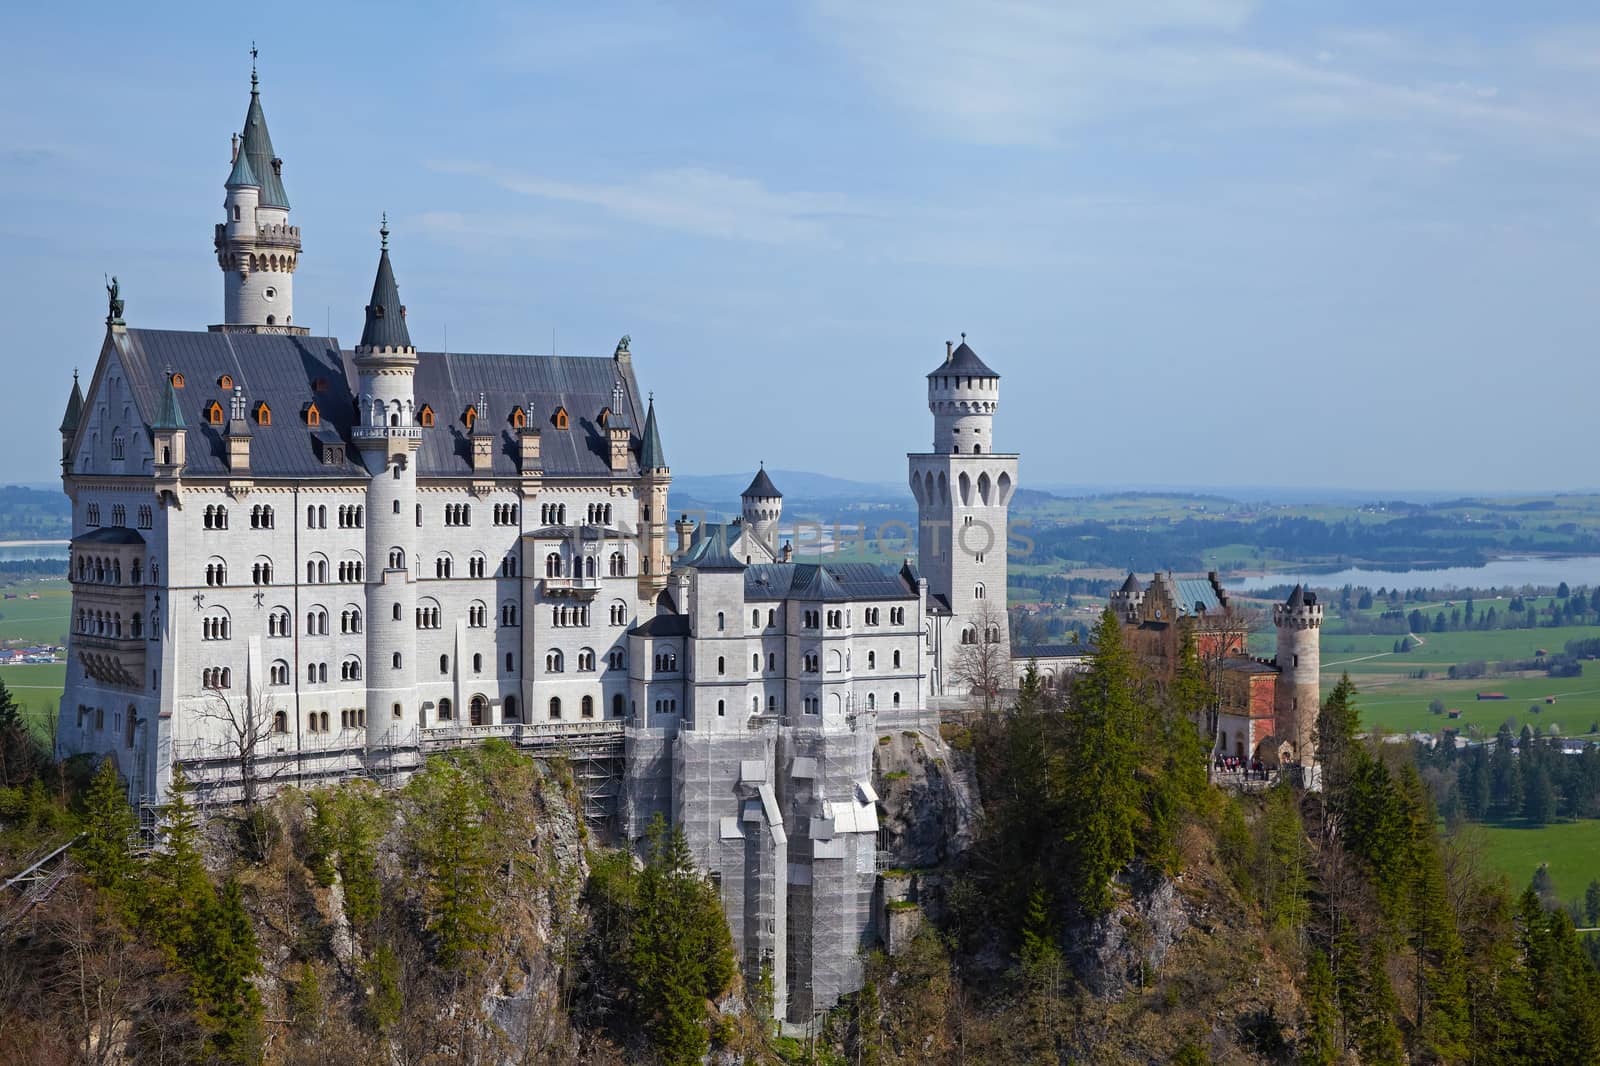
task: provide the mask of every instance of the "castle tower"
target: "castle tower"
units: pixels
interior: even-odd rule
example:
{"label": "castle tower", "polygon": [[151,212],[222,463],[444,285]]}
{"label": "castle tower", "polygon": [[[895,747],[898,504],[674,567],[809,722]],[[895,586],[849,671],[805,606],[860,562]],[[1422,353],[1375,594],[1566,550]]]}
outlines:
{"label": "castle tower", "polygon": [[1276,692],[1275,711],[1279,743],[1293,745],[1292,761],[1309,768],[1316,760],[1314,733],[1320,702],[1320,632],[1324,611],[1314,595],[1297,584],[1285,602],[1274,606],[1273,621],[1277,631],[1276,663],[1280,671]]}
{"label": "castle tower", "polygon": [[778,551],[778,529],[782,511],[782,495],[765,471],[763,462],[751,483],[741,496],[743,527],[747,534],[752,532],[772,553],[775,559]]}
{"label": "castle tower", "polygon": [[259,332],[309,332],[293,325],[293,276],[301,249],[299,228],[288,223],[289,204],[282,180],[282,160],[275,154],[260,102],[258,79],[252,62],[250,101],[242,133],[234,137],[232,169],[225,183],[225,220],[215,226],[214,245],[224,278],[224,321],[212,330]]}
{"label": "castle tower", "polygon": [[642,436],[639,460],[641,479],[642,524],[639,533],[641,554],[645,565],[641,567],[639,582],[642,596],[653,597],[665,589],[670,568],[666,539],[668,520],[668,493],[671,477],[665,458],[651,395]]}
{"label": "castle tower", "polygon": [[1008,506],[1016,485],[1018,455],[994,451],[992,423],[999,404],[999,375],[987,366],[967,344],[964,336],[958,348],[947,342],[946,360],[927,375],[928,405],[935,419],[932,451],[909,454],[910,483],[919,511],[918,554],[920,573],[927,579],[930,598],[939,597],[949,604],[952,624],[947,637],[939,637],[939,660],[929,688],[935,694],[954,693],[944,680],[964,644],[1000,643],[1003,661],[1009,660],[1009,632],[1006,610]]}
{"label": "castle tower", "polygon": [[1110,606],[1117,618],[1125,624],[1136,624],[1138,620],[1138,613],[1144,597],[1144,588],[1131,570],[1126,579],[1119,589],[1110,595]]}
{"label": "castle tower", "polygon": [[387,248],[388,232],[385,219],[377,275],[354,360],[359,379],[357,422],[351,433],[370,476],[366,513],[366,550],[370,575],[366,595],[368,687],[367,746],[369,759],[379,758],[400,747],[415,747],[420,720],[415,702],[414,638],[417,561],[416,524],[416,456],[421,444],[421,430],[414,421],[413,379],[418,357],[410,339]]}

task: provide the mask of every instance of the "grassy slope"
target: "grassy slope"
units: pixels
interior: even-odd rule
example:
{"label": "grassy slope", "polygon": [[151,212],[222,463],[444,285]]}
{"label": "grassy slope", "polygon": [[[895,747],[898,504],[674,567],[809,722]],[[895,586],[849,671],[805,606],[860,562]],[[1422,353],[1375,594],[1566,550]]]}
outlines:
{"label": "grassy slope", "polygon": [[1564,899],[1581,898],[1587,883],[1600,877],[1600,820],[1588,819],[1533,828],[1520,827],[1514,824],[1471,826],[1460,831],[1468,848],[1479,849],[1485,866],[1506,876],[1515,892],[1525,889],[1539,864],[1547,864],[1559,894]]}

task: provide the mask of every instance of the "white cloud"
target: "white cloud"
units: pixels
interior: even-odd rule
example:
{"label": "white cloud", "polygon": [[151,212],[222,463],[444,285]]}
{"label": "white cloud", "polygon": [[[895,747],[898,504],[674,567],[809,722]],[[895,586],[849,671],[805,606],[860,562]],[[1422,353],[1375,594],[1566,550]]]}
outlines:
{"label": "white cloud", "polygon": [[[975,9],[952,0],[890,0],[868,5],[846,0],[817,0],[816,13],[824,34],[855,62],[866,82],[895,104],[946,135],[978,144],[1049,145],[1075,127],[1153,114],[1197,114],[1208,120],[1259,121],[1288,116],[1355,122],[1428,121],[1550,139],[1600,136],[1600,115],[1567,99],[1514,90],[1482,80],[1492,58],[1534,78],[1527,48],[1492,57],[1468,41],[1426,42],[1376,29],[1307,30],[1303,61],[1280,46],[1264,47],[1251,38],[1250,4],[1225,0],[1136,4],[1099,2],[1046,5],[1016,1]],[[1593,54],[1580,45],[1564,57],[1579,66]],[[1338,55],[1316,44],[1337,44]]]}
{"label": "white cloud", "polygon": [[490,164],[471,162],[440,162],[431,165],[437,171],[485,178],[503,189],[538,199],[590,207],[631,222],[721,239],[780,244],[813,243],[827,239],[829,220],[857,212],[844,197],[830,194],[774,191],[759,181],[694,167],[657,171],[618,183],[580,183],[504,170]]}

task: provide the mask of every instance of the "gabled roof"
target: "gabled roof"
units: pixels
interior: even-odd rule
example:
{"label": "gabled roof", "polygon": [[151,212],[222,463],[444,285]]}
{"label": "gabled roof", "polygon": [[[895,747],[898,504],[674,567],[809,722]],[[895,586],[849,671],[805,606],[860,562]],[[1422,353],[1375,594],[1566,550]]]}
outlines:
{"label": "gabled roof", "polygon": [[947,374],[968,377],[997,378],[1001,376],[985,364],[963,338],[962,343],[952,352],[945,362],[926,376],[933,377]]}
{"label": "gabled roof", "polygon": [[663,468],[667,466],[660,438],[652,397],[650,397],[640,451],[639,465],[643,469],[652,469]]}
{"label": "gabled roof", "polygon": [[741,494],[743,498],[782,498],[782,494],[776,487],[765,470],[763,463],[747,489]]}
{"label": "gabled roof", "polygon": [[370,301],[365,310],[365,323],[359,347],[371,349],[406,349],[412,347],[405,319],[405,308],[401,303],[387,247],[387,228],[383,232],[384,240]]}
{"label": "gabled roof", "polygon": [[[348,442],[356,406],[336,340],[296,335],[130,329],[110,335],[140,413],[154,412],[151,429],[188,428],[186,474],[193,476],[228,476],[223,427],[206,424],[200,414],[212,402],[227,398],[209,386],[228,373],[252,403],[263,401],[278,412],[298,411],[315,401],[322,415],[322,428]],[[348,453],[341,463],[324,464],[323,452],[304,423],[296,418],[273,418],[270,424],[252,426],[251,467],[252,477],[367,478],[365,468]],[[182,392],[173,388],[168,372],[182,372],[189,384]]]}
{"label": "gabled roof", "polygon": [[[611,401],[616,375],[614,360],[604,357],[418,352],[414,378],[414,396],[419,408],[425,404],[437,412],[459,413],[483,399],[486,414],[474,424],[494,434],[490,468],[495,476],[517,476],[522,448],[508,418],[512,409],[520,405],[528,416],[528,428],[540,430],[541,467],[546,477],[611,477],[609,434],[584,412],[597,413]],[[437,416],[433,428],[422,428],[422,445],[417,459],[420,476],[472,476],[472,435],[458,418]],[[624,375],[624,410],[635,416],[638,402],[630,375]],[[568,429],[556,429],[552,421],[553,412],[562,406],[570,413]],[[630,436],[630,455],[636,439]],[[353,364],[348,372],[354,378]]]}
{"label": "gabled roof", "polygon": [[136,530],[125,527],[112,526],[99,528],[83,534],[73,539],[73,545],[95,544],[118,545],[145,544],[145,538]]}
{"label": "gabled roof", "polygon": [[72,389],[62,422],[59,428],[62,434],[71,434],[75,432],[81,420],[84,398],[75,369]]}
{"label": "gabled roof", "polygon": [[248,168],[258,180],[261,190],[259,203],[263,206],[288,209],[290,205],[280,176],[273,164],[277,157],[273,147],[259,99],[259,91],[253,74],[250,101],[242,133],[240,157],[248,157]]}

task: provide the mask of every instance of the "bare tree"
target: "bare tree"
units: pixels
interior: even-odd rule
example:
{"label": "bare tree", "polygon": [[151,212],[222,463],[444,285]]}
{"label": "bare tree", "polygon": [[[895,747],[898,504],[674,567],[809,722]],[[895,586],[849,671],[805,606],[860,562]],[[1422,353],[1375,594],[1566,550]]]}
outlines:
{"label": "bare tree", "polygon": [[[225,689],[214,687],[206,689],[209,699],[196,717],[209,723],[220,733],[226,761],[238,765],[242,801],[248,811],[254,811],[258,803],[263,775],[260,763],[263,746],[275,731],[277,713],[270,697],[257,698],[248,694],[236,695]],[[285,771],[289,765],[281,762],[263,776],[269,781]]]}
{"label": "bare tree", "polygon": [[973,633],[963,635],[963,641],[969,635],[972,641],[961,643],[947,676],[950,683],[965,687],[973,697],[981,696],[985,712],[992,710],[994,700],[1002,688],[1011,682],[1009,654],[1006,646],[1000,639],[1002,615],[985,600],[978,611]]}

